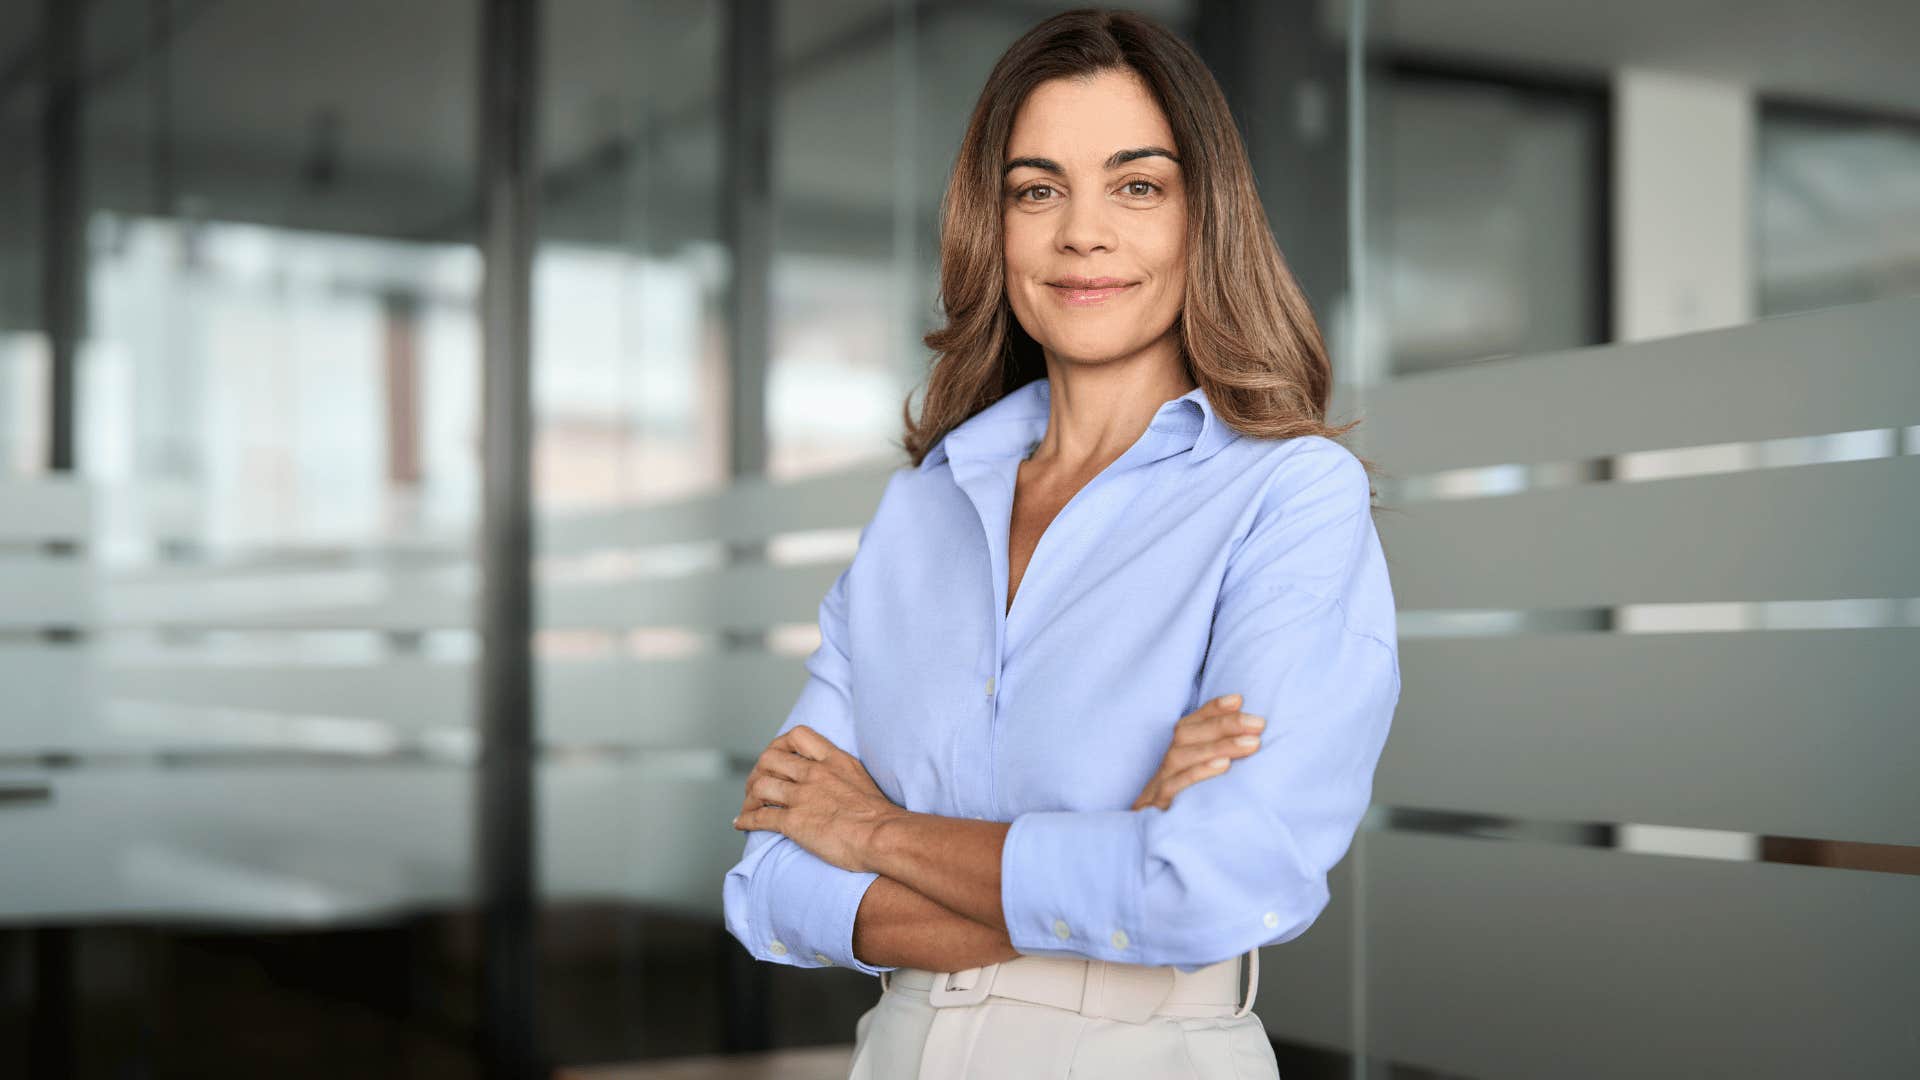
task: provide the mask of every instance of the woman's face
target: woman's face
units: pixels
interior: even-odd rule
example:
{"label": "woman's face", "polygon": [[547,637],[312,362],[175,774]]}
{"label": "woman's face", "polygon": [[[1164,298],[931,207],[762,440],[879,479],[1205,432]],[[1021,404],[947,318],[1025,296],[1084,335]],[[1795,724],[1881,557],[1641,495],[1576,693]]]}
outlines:
{"label": "woman's face", "polygon": [[1171,127],[1143,82],[1131,71],[1109,71],[1088,80],[1058,78],[1035,87],[1019,109],[1009,138],[1003,190],[1004,254],[1009,302],[1018,321],[1042,347],[1063,360],[1094,363],[1131,357],[1169,336],[1184,299],[1186,215],[1184,186]]}

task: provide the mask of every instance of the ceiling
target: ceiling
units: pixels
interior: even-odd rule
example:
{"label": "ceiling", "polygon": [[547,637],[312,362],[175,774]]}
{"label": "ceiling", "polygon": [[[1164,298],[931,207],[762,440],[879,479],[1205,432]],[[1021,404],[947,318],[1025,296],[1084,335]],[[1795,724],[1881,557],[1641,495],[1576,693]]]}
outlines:
{"label": "ceiling", "polygon": [[[1920,116],[1920,3],[1907,0],[1612,0],[1602,3],[1536,0],[1369,0],[1368,45],[1378,51],[1397,49],[1463,60],[1602,78],[1618,68],[1636,67],[1724,80],[1755,88],[1760,94]],[[1344,40],[1349,15],[1346,0],[1331,0],[1322,7],[1322,23],[1330,36]]]}
{"label": "ceiling", "polygon": [[[150,210],[171,198],[213,215],[418,238],[461,236],[473,198],[477,35],[475,0],[172,0],[92,0],[86,11],[88,181],[96,202]],[[800,238],[810,229],[881,245],[900,211],[931,216],[974,95],[998,53],[1039,16],[1067,5],[1040,0],[918,1],[911,36],[896,38],[895,0],[789,0],[775,5],[776,169],[779,227]],[[1615,67],[1638,66],[1736,80],[1771,94],[1920,115],[1920,4],[1910,0],[1619,0],[1605,4],[1516,0],[1376,0],[1369,6],[1372,49],[1599,79]],[[715,236],[719,224],[722,5],[713,0],[565,0],[547,6],[540,135],[555,223],[579,235]],[[17,147],[32,147],[38,104],[37,5],[0,3],[0,195],[25,182]],[[1195,0],[1167,0],[1141,6],[1184,28]],[[1346,4],[1329,0],[1319,15],[1330,41],[1344,36]],[[155,23],[153,12],[171,9],[172,25]]]}

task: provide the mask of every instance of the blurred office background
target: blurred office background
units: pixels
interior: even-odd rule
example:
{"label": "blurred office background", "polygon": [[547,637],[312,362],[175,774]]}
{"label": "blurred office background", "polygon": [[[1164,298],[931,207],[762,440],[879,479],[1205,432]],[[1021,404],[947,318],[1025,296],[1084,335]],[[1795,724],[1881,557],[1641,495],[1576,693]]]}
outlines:
{"label": "blurred office background", "polygon": [[[855,1022],[879,988],[853,972],[755,964],[720,926],[720,879],[743,843],[729,824],[747,767],[792,707],[820,600],[897,465],[901,404],[924,379],[937,298],[937,205],[969,108],[997,54],[1058,4],[1020,0],[23,0],[0,11],[0,1076],[504,1076],[514,1055],[582,1075],[639,1075],[669,1058],[785,1052],[765,1075],[842,1076]],[[1140,6],[1196,43],[1232,99],[1275,231],[1330,334],[1355,448],[1387,468],[1380,521],[1400,600],[1404,694],[1369,816],[1313,929],[1264,953],[1259,1004],[1287,1076],[1913,1075],[1920,1070],[1920,664],[1920,10],[1907,0],[1549,3],[1532,0],[1160,0]],[[519,369],[531,380],[532,622],[497,618],[483,465],[485,380]],[[487,671],[484,626],[526,632],[532,681]],[[517,919],[511,882],[532,881],[534,905]]]}

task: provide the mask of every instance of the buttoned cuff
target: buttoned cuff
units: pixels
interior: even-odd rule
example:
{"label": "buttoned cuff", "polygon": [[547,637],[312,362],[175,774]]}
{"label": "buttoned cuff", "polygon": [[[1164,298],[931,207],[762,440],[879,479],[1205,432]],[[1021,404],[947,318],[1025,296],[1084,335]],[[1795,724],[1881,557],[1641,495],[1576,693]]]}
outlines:
{"label": "buttoned cuff", "polygon": [[1143,815],[1135,811],[1101,810],[1097,811],[1037,811],[1019,815],[1012,822],[1003,845],[1001,898],[1011,944],[1022,954],[1074,956],[1130,963],[1140,963],[1138,909],[1142,871]]}
{"label": "buttoned cuff", "polygon": [[768,935],[756,945],[776,961],[802,967],[842,966],[874,976],[894,968],[864,964],[853,953],[853,932],[858,910],[867,890],[879,875],[872,872],[852,872],[832,865],[794,844],[791,856],[782,862],[773,887],[757,890],[758,910],[752,925]]}

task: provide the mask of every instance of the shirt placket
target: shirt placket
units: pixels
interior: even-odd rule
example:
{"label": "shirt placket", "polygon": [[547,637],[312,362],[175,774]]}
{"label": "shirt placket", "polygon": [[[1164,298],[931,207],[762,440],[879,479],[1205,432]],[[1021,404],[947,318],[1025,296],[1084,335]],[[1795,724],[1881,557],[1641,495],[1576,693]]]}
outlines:
{"label": "shirt placket", "polygon": [[[985,726],[987,753],[969,762],[959,748],[977,744],[967,731],[955,731],[954,786],[963,816],[987,818],[993,811],[992,755],[1005,648],[1005,602],[1009,555],[1004,530],[1010,521],[1013,486],[1007,468],[1017,468],[1017,461],[950,459],[954,478],[974,509],[984,532],[989,560],[989,611],[993,627],[991,651],[986,658],[987,669],[978,685],[982,690],[979,716]],[[1004,533],[996,538],[994,522],[999,522]]]}
{"label": "shirt placket", "polygon": [[[1004,674],[1008,637],[1009,612],[1006,601],[1010,574],[1010,537],[1012,509],[1020,464],[1038,445],[1037,440],[1029,444],[1021,457],[1009,461],[996,470],[1005,490],[994,506],[1003,512],[984,520],[995,553],[991,563],[994,573],[995,646],[992,667],[985,682],[988,728],[988,752],[986,756],[987,802],[995,820],[1002,820],[994,769],[1001,709],[1004,703]],[[1024,608],[1016,597],[1015,606],[1027,613],[1047,583],[1044,577],[1036,576],[1036,570],[1045,571],[1046,564],[1039,558],[1043,550],[1063,543],[1063,531],[1071,526],[1070,517],[1096,488],[1140,462],[1140,454],[1158,450],[1155,442],[1158,432],[1148,429],[1132,445],[1087,482],[1066,502],[1042,533],[1025,569],[1020,594],[1029,597]]]}
{"label": "shirt placket", "polygon": [[[987,750],[977,770],[969,771],[956,759],[955,790],[965,792],[973,807],[963,807],[963,813],[1001,821],[994,764],[998,737],[998,721],[1005,700],[1004,675],[1008,630],[1007,594],[1010,575],[1010,528],[1019,464],[1038,444],[1030,439],[1020,457],[1011,455],[961,461],[949,458],[955,482],[968,498],[980,520],[986,538],[992,591],[991,610],[994,625],[993,650],[982,686]],[[1078,490],[1044,530],[1024,575],[1021,592],[1031,598],[1040,551],[1087,493],[1145,458],[1154,461],[1171,451],[1161,441],[1165,433],[1150,426],[1138,440]],[[964,731],[955,736],[964,742]]]}

